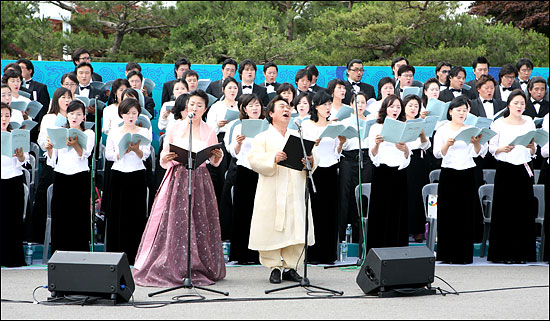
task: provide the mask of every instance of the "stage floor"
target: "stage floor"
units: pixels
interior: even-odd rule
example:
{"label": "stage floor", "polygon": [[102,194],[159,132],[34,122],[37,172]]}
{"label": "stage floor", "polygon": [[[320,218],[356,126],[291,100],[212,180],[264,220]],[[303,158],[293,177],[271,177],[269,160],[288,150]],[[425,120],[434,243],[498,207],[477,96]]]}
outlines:
{"label": "stage floor", "polygon": [[[547,264],[516,266],[489,265],[477,257],[475,264],[466,266],[436,265],[436,275],[451,284],[461,294],[457,295],[390,298],[383,299],[364,295],[356,283],[357,270],[328,269],[318,266],[309,266],[308,273],[312,284],[345,292],[343,297],[325,298],[308,296],[305,289],[299,288],[265,295],[264,290],[280,287],[269,283],[269,270],[260,266],[227,266],[227,277],[210,288],[230,292],[228,297],[201,291],[207,300],[199,302],[173,304],[153,309],[140,309],[130,306],[49,306],[27,303],[1,302],[1,319],[305,319],[498,319],[549,319],[549,288],[545,287],[478,292],[474,293],[469,291],[535,286],[547,286],[549,282],[549,268]],[[36,287],[47,283],[47,272],[44,265],[27,268],[1,270],[1,299],[33,302],[32,292]],[[135,302],[170,301],[174,296],[188,294],[192,291],[183,289],[150,298],[146,295],[159,289],[139,287],[134,291]],[[36,290],[36,298],[43,302],[49,295],[48,289]],[[436,279],[432,286],[452,291],[441,281]],[[291,282],[284,281],[280,286],[291,285]]]}

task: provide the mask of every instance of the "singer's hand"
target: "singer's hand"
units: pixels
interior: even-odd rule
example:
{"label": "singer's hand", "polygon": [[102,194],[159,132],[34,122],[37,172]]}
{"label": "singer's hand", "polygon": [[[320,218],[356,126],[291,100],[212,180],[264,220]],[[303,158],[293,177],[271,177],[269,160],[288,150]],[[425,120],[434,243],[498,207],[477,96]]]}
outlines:
{"label": "singer's hand", "polygon": [[321,139],[317,139],[315,142],[315,146],[318,146],[320,143]]}
{"label": "singer's hand", "polygon": [[14,156],[17,157],[18,161],[22,163],[23,162],[25,161],[25,157],[23,152],[23,148],[22,147],[18,149],[15,149],[15,153]]}
{"label": "singer's hand", "polygon": [[287,159],[287,156],[285,152],[278,152],[277,154],[276,152],[275,159],[275,163],[278,163]]}
{"label": "singer's hand", "polygon": [[163,113],[162,118],[163,120],[167,119],[168,115],[169,117],[170,112],[169,110],[165,110]]}
{"label": "singer's hand", "polygon": [[24,120],[27,120],[29,118],[28,111],[29,113],[29,109],[26,109],[28,110],[24,110],[26,111],[22,113]]}
{"label": "singer's hand", "polygon": [[375,139],[375,144],[378,145],[383,142],[384,142],[384,138],[380,135],[377,135]]}
{"label": "singer's hand", "polygon": [[346,137],[344,136],[338,136],[338,138],[340,146],[342,146],[346,141]]}
{"label": "singer's hand", "polygon": [[219,149],[216,149],[212,150],[212,154],[214,157],[214,163],[216,163],[222,159],[223,155],[223,154],[222,150],[218,148]]}
{"label": "singer's hand", "polygon": [[174,152],[170,152],[166,154],[163,157],[163,161],[165,162],[169,162],[173,160],[177,157],[177,154]]}
{"label": "singer's hand", "polygon": [[85,108],[87,109],[86,110],[88,114],[95,114],[95,110],[93,106],[89,106]]}
{"label": "singer's hand", "polygon": [[420,116],[423,120],[424,119],[428,116],[429,112],[430,111],[424,110],[426,111],[422,111],[420,114]]}
{"label": "singer's hand", "polygon": [[217,126],[220,128],[224,127],[228,122],[227,120],[220,120],[219,122],[218,120]]}
{"label": "singer's hand", "polygon": [[[312,155],[308,156],[307,158],[310,163],[310,165],[313,169],[314,163],[314,159]],[[301,159],[301,160],[304,166],[306,165],[304,158]]]}
{"label": "singer's hand", "polygon": [[238,145],[241,145],[244,140],[245,140],[246,136],[242,135],[241,136],[240,134],[236,136],[236,141]]}

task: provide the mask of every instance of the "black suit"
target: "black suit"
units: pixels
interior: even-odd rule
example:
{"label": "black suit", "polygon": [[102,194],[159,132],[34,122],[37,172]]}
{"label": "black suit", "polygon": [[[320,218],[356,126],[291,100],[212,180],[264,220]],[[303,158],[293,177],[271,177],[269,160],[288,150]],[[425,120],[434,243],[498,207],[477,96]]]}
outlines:
{"label": "black suit", "polygon": [[161,102],[161,106],[166,102],[170,101],[173,94],[173,88],[175,80],[170,80],[172,81],[165,82],[163,85]]}
{"label": "black suit", "polygon": [[[502,101],[506,103],[507,102],[502,99],[501,91],[501,87],[502,86],[498,85],[495,87],[494,98],[500,101]],[[512,90],[517,89],[521,89],[521,88],[518,81],[518,83],[514,82],[511,86]]]}
{"label": "black suit", "polygon": [[535,108],[531,100],[532,99],[528,99],[525,110],[523,114],[523,115],[527,115],[533,118],[543,118],[549,111],[549,102],[545,100],[542,100],[540,107],[539,112],[537,113]]}
{"label": "black suit", "polygon": [[[413,80],[410,87],[416,87],[423,88],[423,83],[419,81],[415,80]],[[397,83],[397,84],[394,91],[395,95],[401,97],[401,90],[400,83]]]}
{"label": "black suit", "polygon": [[479,94],[476,87],[477,80],[475,79],[472,80],[466,83],[468,85],[472,88],[471,89],[470,91],[474,94],[476,98],[479,97]]}
{"label": "black suit", "polygon": [[316,84],[314,86],[310,86],[310,87],[314,93],[325,91],[326,91],[326,88],[320,86]]}
{"label": "black suit", "polygon": [[92,75],[92,81],[97,81],[102,82],[102,76],[94,72]]}
{"label": "black suit", "polygon": [[154,119],[155,117],[155,104],[153,98],[148,96],[144,96],[144,106],[147,111],[152,115],[152,118],[150,119]]}
{"label": "black suit", "polygon": [[206,93],[207,93],[219,99],[223,94],[222,89],[222,81],[221,79],[210,83],[207,89],[206,88]]}
{"label": "black suit", "polygon": [[[275,82],[274,84],[273,82],[274,91],[276,92],[281,84],[277,82]],[[265,83],[261,85],[259,86],[265,87],[267,92],[267,86],[266,87]]]}
{"label": "black suit", "polygon": [[[452,101],[455,97],[453,93],[449,88],[445,89],[446,90],[441,91],[438,99],[444,102],[448,102]],[[462,95],[466,96],[468,99],[473,100],[476,98],[472,92],[464,89],[462,89]]]}
{"label": "black suit", "polygon": [[[478,97],[478,98],[471,100],[471,108],[470,113],[476,116],[481,117],[487,117],[487,115],[484,108],[481,97]],[[498,112],[506,107],[505,103],[501,101],[493,99],[493,106],[494,114],[498,113]]]}
{"label": "black suit", "polygon": [[[361,92],[365,93],[368,97],[368,99],[373,98],[375,98],[375,94],[374,87],[366,83],[360,82],[359,87],[360,88],[359,92]],[[342,102],[345,104],[350,105],[352,96],[354,92],[353,87],[349,80],[345,82],[346,92],[345,97]]]}
{"label": "black suit", "polygon": [[[31,100],[34,100],[33,92],[36,92],[36,100],[41,103],[43,107],[38,114],[33,120],[40,124],[43,117],[49,110],[50,98],[48,90],[46,85],[36,81],[32,80],[31,79],[28,90],[31,92]],[[39,126],[35,126],[31,131],[31,141],[36,142],[38,137],[39,131]],[[25,88],[24,86],[20,88]]]}
{"label": "black suit", "polygon": [[[101,142],[102,132],[102,121],[103,109],[98,108],[97,112],[97,116],[98,124],[93,129],[96,134],[96,147],[94,148],[96,157],[97,158],[99,154],[99,143]],[[106,103],[108,99],[105,95],[105,93],[99,89],[94,88],[90,86],[89,92],[88,94],[88,98],[95,98],[97,95],[99,98],[99,100]],[[95,116],[92,112],[86,115],[86,121],[95,122]],[[75,92],[75,96],[80,94],[80,87],[77,85]]]}
{"label": "black suit", "polygon": [[[252,93],[257,95],[260,99],[261,100],[264,107],[269,103],[269,96],[268,96],[266,88],[260,85],[254,84],[253,83],[252,89]],[[236,97],[237,100],[242,94],[242,82],[238,84],[238,93]]]}
{"label": "black suit", "polygon": [[[514,81],[514,83],[512,85],[513,88],[521,88],[521,86],[519,78],[516,78]],[[528,94],[528,89],[526,86],[525,93]]]}

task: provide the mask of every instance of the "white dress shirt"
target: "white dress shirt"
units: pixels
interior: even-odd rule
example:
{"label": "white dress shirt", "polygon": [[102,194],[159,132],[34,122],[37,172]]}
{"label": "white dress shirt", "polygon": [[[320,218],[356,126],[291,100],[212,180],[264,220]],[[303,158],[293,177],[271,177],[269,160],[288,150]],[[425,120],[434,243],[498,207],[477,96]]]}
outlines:
{"label": "white dress shirt", "polygon": [[167,106],[171,106],[173,110],[175,103],[175,101],[168,101],[163,104],[161,108],[160,115],[158,119],[158,130],[162,130],[166,129],[169,125],[175,121],[174,115],[171,111],[165,120],[164,118],[163,120],[163,116],[167,108]]}
{"label": "white dress shirt", "polygon": [[224,119],[227,110],[230,109],[238,112],[239,110],[236,104],[230,108],[227,107],[225,101],[218,101],[210,107],[210,109],[207,114],[207,118],[206,123],[212,128],[216,129],[216,134],[225,133],[228,129],[228,124],[222,127],[218,127],[218,122]]}
{"label": "white dress shirt", "polygon": [[68,151],[68,148],[56,149],[52,149],[52,158],[49,157],[48,153],[46,153],[46,164],[53,167],[55,172],[67,175],[71,175],[85,171],[89,171],[88,158],[92,153],[95,143],[95,134],[92,130],[88,129],[84,131],[87,136],[86,148],[83,149],[82,156],[79,156],[74,148]]}
{"label": "white dress shirt", "polygon": [[239,120],[235,120],[227,124],[228,131],[224,138],[224,142],[227,150],[231,155],[233,157],[237,159],[237,165],[245,167],[251,170],[250,161],[249,163],[248,157],[252,149],[252,143],[254,139],[248,137],[243,140],[239,153],[237,154],[235,150],[237,143],[236,137],[241,134],[242,124],[240,123],[236,124],[230,136],[229,132],[230,128]]}
{"label": "white dress shirt", "polygon": [[[544,158],[547,158],[547,163],[549,163],[549,143],[548,143],[541,148],[541,153]],[[544,130],[547,132],[549,132],[549,116],[550,114],[546,114],[543,121],[542,128]]]}
{"label": "white dress shirt", "polygon": [[480,99],[486,114],[486,116],[487,118],[492,119],[494,118],[494,99],[493,102],[484,102],[482,101],[486,100],[481,97],[478,98]]}
{"label": "white dress shirt", "polygon": [[[359,148],[359,140],[358,136],[353,138],[348,138],[343,145],[342,149],[343,151],[347,151],[358,150]],[[356,118],[354,114],[353,114],[348,118],[346,119],[341,122],[340,123],[347,126],[351,126],[356,129],[357,129],[357,122]],[[363,149],[367,149],[369,145],[368,135],[366,135],[365,139],[361,141],[361,148]]]}
{"label": "white dress shirt", "polygon": [[528,162],[536,155],[531,155],[530,149],[524,146],[517,145],[508,153],[503,152],[496,154],[496,150],[500,147],[507,146],[517,137],[525,134],[528,132],[536,129],[535,125],[530,116],[522,115],[524,123],[520,125],[511,125],[506,123],[504,118],[500,118],[493,122],[490,128],[497,133],[490,141],[489,146],[489,151],[494,155],[497,160],[509,163],[515,165],[520,165]]}
{"label": "white dress shirt", "polygon": [[45,114],[42,119],[40,126],[40,130],[37,142],[43,151],[47,151],[45,146],[47,142],[49,136],[48,135],[47,129],[50,128],[60,128],[57,126],[55,126],[55,123],[57,116],[56,114]]}
{"label": "white dress shirt", "polygon": [[[318,166],[321,167],[329,167],[337,163],[341,155],[337,150],[339,144],[339,140],[327,137],[323,137],[316,149],[317,153],[320,159]],[[322,127],[314,125],[316,124],[309,119],[302,122],[303,138],[312,141],[316,141],[327,126]],[[333,124],[337,124],[335,121]]]}
{"label": "white dress shirt", "polygon": [[508,90],[504,90],[504,87],[501,85],[499,85],[498,88],[499,91],[500,89],[501,96],[501,100],[505,102],[507,102],[508,98],[512,91]]}
{"label": "white dress shirt", "polygon": [[446,155],[442,154],[441,150],[443,146],[450,138],[454,138],[462,131],[473,126],[464,125],[458,130],[453,130],[451,127],[452,122],[447,122],[438,129],[434,137],[434,143],[433,152],[435,157],[439,159],[443,158],[442,165],[443,168],[449,168],[457,170],[465,170],[476,166],[473,158],[485,153],[487,149],[487,144],[481,145],[480,153],[476,153],[473,144],[467,144],[462,141],[456,141],[453,145],[448,148]]}
{"label": "white dress shirt", "polygon": [[398,167],[399,170],[406,168],[410,163],[410,161],[412,152],[408,142],[407,145],[409,148],[409,154],[406,158],[403,151],[398,150],[394,143],[386,142],[385,141],[379,144],[377,156],[373,156],[372,150],[376,143],[376,136],[380,134],[382,130],[383,124],[376,123],[371,126],[368,137],[369,143],[369,155],[373,163],[378,168],[380,164],[384,164],[390,167]]}
{"label": "white dress shirt", "polygon": [[535,99],[534,99],[531,97],[530,99],[535,109],[537,114],[539,114],[540,108],[541,107],[540,103],[535,103]]}
{"label": "white dress shirt", "polygon": [[103,118],[102,131],[105,135],[109,135],[110,131],[114,128],[118,127],[121,122],[123,122],[122,118],[118,115],[118,104],[112,104],[104,108],[103,113]]}
{"label": "white dress shirt", "polygon": [[[146,169],[143,163],[150,155],[150,144],[144,145],[140,145],[139,148],[143,154],[142,158],[139,158],[135,152],[131,151],[127,153],[119,150],[119,144],[122,137],[127,132],[123,132],[123,127],[117,127],[112,129],[107,139],[105,151],[105,158],[110,161],[114,162],[112,169],[121,172],[128,173]],[[151,133],[145,128],[139,128],[138,134],[143,136],[150,140],[152,139]]]}
{"label": "white dress shirt", "polygon": [[23,173],[22,169],[24,164],[29,162],[29,153],[25,151],[24,156],[25,158],[23,162],[19,162],[18,157],[10,157],[2,155],[1,158],[1,179],[5,180],[13,178],[22,175]]}
{"label": "white dress shirt", "polygon": [[243,87],[248,86],[243,83],[241,84],[242,86],[242,94],[251,94],[253,93],[253,89],[255,84],[253,82],[252,86],[251,84],[252,88],[245,88]]}

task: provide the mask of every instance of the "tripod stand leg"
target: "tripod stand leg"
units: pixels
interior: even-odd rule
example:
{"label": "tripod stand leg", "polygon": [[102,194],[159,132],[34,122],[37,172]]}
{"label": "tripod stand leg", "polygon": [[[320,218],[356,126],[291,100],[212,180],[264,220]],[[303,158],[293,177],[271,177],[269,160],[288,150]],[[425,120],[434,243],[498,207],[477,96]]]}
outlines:
{"label": "tripod stand leg", "polygon": [[220,294],[226,296],[230,295],[229,294],[229,292],[224,292],[212,289],[205,288],[200,286],[192,286],[196,289],[198,289],[211,292],[214,293]]}
{"label": "tripod stand leg", "polygon": [[187,286],[185,285],[181,285],[176,287],[163,290],[151,293],[148,294],[148,297],[151,297],[160,294],[168,292],[174,290],[184,288]]}
{"label": "tripod stand leg", "polygon": [[299,284],[295,284],[293,285],[292,285],[275,289],[270,290],[266,290],[265,293],[266,294],[283,290],[291,289],[292,288],[296,288],[302,286]]}
{"label": "tripod stand leg", "polygon": [[345,293],[342,291],[331,290],[331,289],[321,287],[313,285],[309,285],[306,287],[309,287],[325,291],[333,293],[341,296],[342,295]]}

